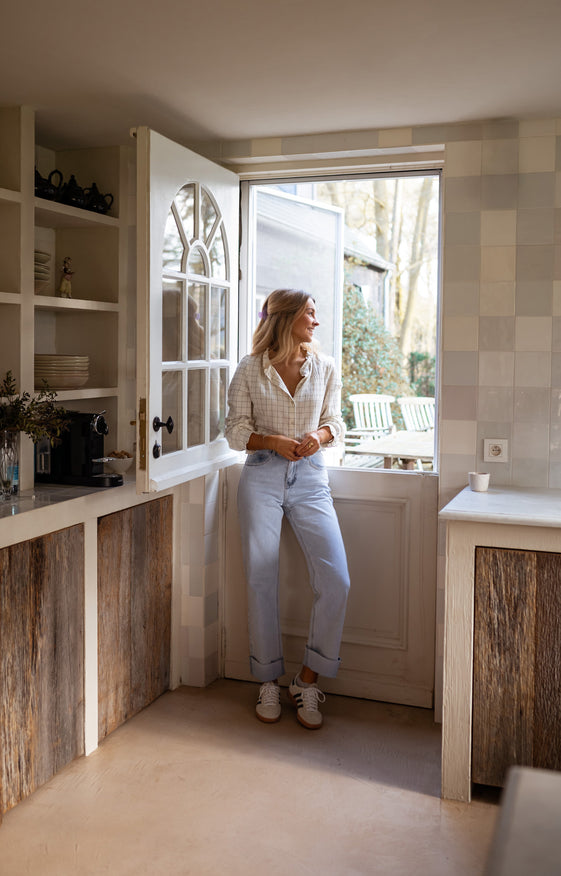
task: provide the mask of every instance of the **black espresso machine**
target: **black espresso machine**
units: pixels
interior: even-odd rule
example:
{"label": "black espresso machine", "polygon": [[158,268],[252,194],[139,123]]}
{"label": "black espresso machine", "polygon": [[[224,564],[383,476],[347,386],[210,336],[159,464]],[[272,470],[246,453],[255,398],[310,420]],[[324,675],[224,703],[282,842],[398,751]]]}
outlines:
{"label": "black espresso machine", "polygon": [[35,452],[35,481],[95,487],[108,487],[123,485],[123,475],[116,473],[105,473],[103,468],[104,458],[104,437],[109,431],[104,415],[105,411],[97,414],[67,411],[70,421],[69,428],[62,433],[60,444],[52,447],[48,439],[37,442]]}

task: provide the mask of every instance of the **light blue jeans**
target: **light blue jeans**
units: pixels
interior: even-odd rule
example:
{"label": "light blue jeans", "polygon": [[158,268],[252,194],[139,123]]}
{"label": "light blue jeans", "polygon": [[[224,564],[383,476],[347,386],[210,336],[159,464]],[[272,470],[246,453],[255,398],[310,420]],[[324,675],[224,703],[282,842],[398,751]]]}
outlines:
{"label": "light blue jeans", "polygon": [[339,666],[339,650],[350,583],[344,546],[328,483],[328,477],[322,452],[291,462],[269,449],[248,454],[241,477],[238,492],[238,507],[243,556],[248,589],[248,610],[250,649],[250,667],[253,675],[261,682],[274,680],[285,673],[283,656],[279,612],[279,553],[282,518],[285,514],[306,557],[313,596],[313,602],[308,639],[302,663],[319,674],[334,678]]}

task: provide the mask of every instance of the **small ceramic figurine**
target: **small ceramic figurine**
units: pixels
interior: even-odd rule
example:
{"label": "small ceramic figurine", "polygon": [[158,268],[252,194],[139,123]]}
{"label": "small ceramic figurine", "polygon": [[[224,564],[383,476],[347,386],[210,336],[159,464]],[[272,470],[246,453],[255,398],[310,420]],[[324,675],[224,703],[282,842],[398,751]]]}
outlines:
{"label": "small ceramic figurine", "polygon": [[72,298],[71,281],[72,277],[75,272],[71,270],[71,257],[64,257],[60,283],[58,292],[62,298]]}

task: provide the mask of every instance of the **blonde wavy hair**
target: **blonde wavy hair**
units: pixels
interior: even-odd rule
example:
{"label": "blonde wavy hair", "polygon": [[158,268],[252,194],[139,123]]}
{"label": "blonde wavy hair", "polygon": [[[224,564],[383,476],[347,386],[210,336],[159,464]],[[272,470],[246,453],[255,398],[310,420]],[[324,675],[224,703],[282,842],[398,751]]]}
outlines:
{"label": "blonde wavy hair", "polygon": [[[287,360],[294,351],[294,341],[292,335],[292,326],[294,322],[305,310],[310,298],[314,300],[306,291],[291,289],[277,289],[269,294],[264,304],[260,316],[260,321],[254,333],[252,351],[254,355],[268,351],[271,364],[279,363]],[[309,350],[314,348],[312,344],[302,343],[302,348]]]}

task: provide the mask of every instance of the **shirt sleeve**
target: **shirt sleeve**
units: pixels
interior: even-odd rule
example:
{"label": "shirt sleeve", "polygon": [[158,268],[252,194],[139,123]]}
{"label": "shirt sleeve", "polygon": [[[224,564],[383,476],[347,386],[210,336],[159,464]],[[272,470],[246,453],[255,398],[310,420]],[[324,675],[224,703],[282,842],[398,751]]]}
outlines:
{"label": "shirt sleeve", "polygon": [[319,428],[325,427],[329,428],[333,437],[325,446],[333,446],[340,443],[343,439],[346,431],[346,427],[341,414],[341,391],[342,383],[337,373],[334,361],[329,358],[326,363],[325,388],[325,392],[323,404],[320,417]]}
{"label": "shirt sleeve", "polygon": [[239,364],[235,372],[228,391],[228,412],[225,422],[225,436],[230,447],[234,450],[244,451],[252,433],[257,431],[253,414],[253,407],[249,385],[248,362],[246,357]]}

